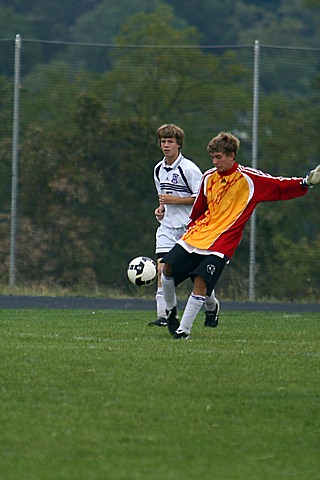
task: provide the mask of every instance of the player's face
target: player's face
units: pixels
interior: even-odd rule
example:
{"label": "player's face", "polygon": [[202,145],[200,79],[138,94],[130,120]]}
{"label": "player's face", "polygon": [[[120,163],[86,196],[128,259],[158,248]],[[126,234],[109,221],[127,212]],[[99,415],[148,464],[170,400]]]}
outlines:
{"label": "player's face", "polygon": [[160,143],[161,148],[164,155],[165,156],[168,163],[173,163],[177,158],[179,154],[179,147],[175,138],[161,138]]}
{"label": "player's face", "polygon": [[222,152],[212,152],[214,153],[210,153],[211,159],[212,157],[213,164],[216,168],[219,173],[222,173],[229,170],[233,166],[234,162],[234,152],[230,155],[227,154]]}

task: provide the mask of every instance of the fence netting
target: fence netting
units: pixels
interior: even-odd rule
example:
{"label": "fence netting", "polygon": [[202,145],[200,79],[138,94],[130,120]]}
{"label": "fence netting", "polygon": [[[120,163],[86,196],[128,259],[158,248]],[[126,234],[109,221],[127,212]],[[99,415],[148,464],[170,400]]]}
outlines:
{"label": "fence netting", "polygon": [[[67,44],[22,39],[19,93],[19,150],[15,255],[15,286],[32,286],[36,289],[64,288],[80,291],[138,295],[152,294],[154,286],[138,289],[130,285],[126,277],[126,266],[133,257],[143,255],[155,258],[154,247],[157,222],[154,216],[157,198],[153,182],[153,166],[162,158],[155,131],[162,123],[176,123],[185,130],[186,140],[182,152],[204,171],[211,167],[211,160],[206,151],[207,142],[221,130],[231,131],[241,139],[239,162],[250,166],[252,161],[253,81],[254,46],[200,47],[164,47]],[[320,117],[320,50],[262,46],[259,55],[258,168],[274,175],[301,177],[320,162],[318,122]],[[259,205],[256,212],[255,298],[261,300],[318,302],[320,282],[320,187],[312,190],[305,197],[289,201]],[[14,41],[4,39],[0,44],[0,194],[0,233],[1,285],[7,285],[12,254],[12,146],[14,95]],[[250,230],[247,225],[241,245],[217,284],[217,294],[223,300],[244,300],[248,298]]]}

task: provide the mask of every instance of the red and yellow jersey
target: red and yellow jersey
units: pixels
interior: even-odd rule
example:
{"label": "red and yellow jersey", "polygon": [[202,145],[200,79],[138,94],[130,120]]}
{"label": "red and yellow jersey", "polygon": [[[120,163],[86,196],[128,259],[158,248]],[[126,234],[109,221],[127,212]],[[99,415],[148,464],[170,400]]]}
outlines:
{"label": "red and yellow jersey", "polygon": [[189,228],[182,238],[187,244],[198,249],[219,252],[230,259],[241,240],[244,227],[258,203],[270,201],[287,200],[307,194],[308,188],[302,185],[302,178],[294,178],[274,177],[258,170],[235,163],[231,169],[221,174],[214,168],[204,173],[200,189],[192,209],[190,216]]}

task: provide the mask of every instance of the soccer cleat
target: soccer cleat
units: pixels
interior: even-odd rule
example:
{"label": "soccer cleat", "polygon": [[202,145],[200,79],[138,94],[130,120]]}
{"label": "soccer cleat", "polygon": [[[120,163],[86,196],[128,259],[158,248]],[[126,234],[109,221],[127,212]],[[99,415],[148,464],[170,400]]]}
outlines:
{"label": "soccer cleat", "polygon": [[157,320],[149,322],[148,325],[149,326],[159,326],[159,327],[163,326],[167,326],[167,322],[166,318],[162,317],[159,317]]}
{"label": "soccer cleat", "polygon": [[219,315],[220,305],[218,299],[217,302],[215,309],[212,311],[205,311],[205,319],[204,326],[214,328],[218,326]]}
{"label": "soccer cleat", "polygon": [[172,310],[168,311],[166,311],[167,315],[167,325],[170,333],[174,336],[175,334],[175,332],[178,328],[180,324],[179,321],[177,314],[177,307],[173,307]]}
{"label": "soccer cleat", "polygon": [[189,339],[189,335],[186,333],[182,331],[180,332],[175,332],[174,337],[174,339],[179,340],[185,340]]}
{"label": "soccer cleat", "polygon": [[303,181],[307,186],[311,188],[315,185],[319,183],[320,183],[320,164],[317,166],[312,170],[309,173],[305,178]]}

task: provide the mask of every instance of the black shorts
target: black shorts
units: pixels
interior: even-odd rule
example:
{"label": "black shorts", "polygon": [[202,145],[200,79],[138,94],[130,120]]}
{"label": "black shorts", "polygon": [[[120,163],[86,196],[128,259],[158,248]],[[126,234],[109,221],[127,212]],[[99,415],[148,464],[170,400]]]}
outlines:
{"label": "black shorts", "polygon": [[172,272],[176,287],[178,285],[188,278],[189,278],[193,281],[195,276],[200,276],[206,281],[207,287],[207,295],[210,296],[221,274],[226,263],[226,259],[220,257],[213,254],[211,255],[202,255],[195,253],[188,253],[183,247],[178,244],[176,244],[170,251],[164,255],[162,262],[165,263],[169,263],[172,267]]}

